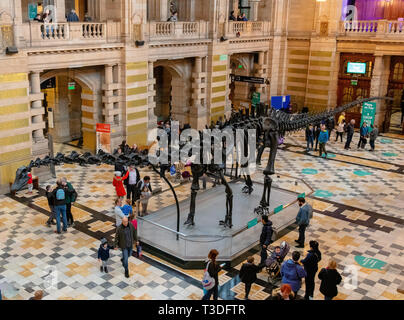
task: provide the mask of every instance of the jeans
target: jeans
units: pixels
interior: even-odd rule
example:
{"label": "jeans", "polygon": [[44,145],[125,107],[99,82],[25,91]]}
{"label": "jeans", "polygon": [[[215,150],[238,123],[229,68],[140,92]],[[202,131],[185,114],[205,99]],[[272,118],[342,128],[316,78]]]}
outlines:
{"label": "jeans", "polygon": [[265,265],[265,261],[267,260],[267,250],[261,246],[261,252],[260,254],[261,258],[260,265]]}
{"label": "jeans", "polygon": [[305,231],[307,227],[307,225],[305,224],[301,224],[303,225],[299,225],[299,236],[298,241],[300,245],[304,246],[305,240]]}
{"label": "jeans", "polygon": [[307,277],[305,279],[305,287],[306,285],[305,294],[305,299],[309,301],[309,297],[313,297],[314,293],[315,285],[315,274],[307,273]]}
{"label": "jeans", "polygon": [[67,219],[69,224],[73,224],[74,222],[73,216],[71,210],[72,205],[73,204],[69,203],[67,204],[66,205],[66,213]]}
{"label": "jeans", "polygon": [[61,227],[60,223],[61,217],[62,215],[63,227],[63,231],[67,231],[67,222],[66,209],[66,205],[58,205],[60,206],[55,206],[55,210],[57,227],[57,232],[59,233],[61,232],[60,227]]}
{"label": "jeans", "polygon": [[126,249],[122,249],[123,258],[123,262],[122,263],[125,270],[126,271],[128,271],[128,260],[130,256],[132,256],[133,249],[131,248],[124,248]]}
{"label": "jeans", "polygon": [[132,184],[128,184],[127,187],[127,199],[132,199],[132,207],[135,203],[136,197],[136,185]]}
{"label": "jeans", "polygon": [[371,147],[371,150],[374,150],[375,148],[375,140],[369,140],[369,143]]}
{"label": "jeans", "polygon": [[319,150],[319,156],[321,157],[324,152],[326,157],[327,157],[326,144],[327,143],[320,143]]}
{"label": "jeans", "polygon": [[345,146],[345,150],[346,149],[350,148],[350,145],[352,141],[353,135],[349,135],[348,134],[347,139]]}
{"label": "jeans", "polygon": [[218,300],[218,284],[216,284],[212,289],[208,290],[206,294],[203,296],[202,300],[210,300],[213,293],[213,300]]}
{"label": "jeans", "polygon": [[310,145],[311,145],[311,149],[315,148],[314,147],[314,138],[312,137],[308,137],[307,140],[307,151],[311,150],[310,149]]}

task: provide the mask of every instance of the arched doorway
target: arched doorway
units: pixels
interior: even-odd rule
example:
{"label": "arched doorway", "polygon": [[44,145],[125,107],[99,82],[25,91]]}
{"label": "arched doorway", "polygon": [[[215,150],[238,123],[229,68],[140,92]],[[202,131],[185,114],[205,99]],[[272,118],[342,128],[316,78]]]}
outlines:
{"label": "arched doorway", "polygon": [[[230,87],[230,93],[229,98],[232,104],[232,108],[236,111],[242,108],[249,108],[251,101],[252,94],[255,90],[255,86],[253,84],[241,82],[231,82]],[[254,63],[254,54],[237,54],[231,56],[230,62],[231,74],[235,75],[248,76],[252,76],[253,65]]]}
{"label": "arched doorway", "polygon": [[401,101],[404,100],[404,57],[392,57],[391,61],[389,82],[388,89],[388,95],[394,99],[394,102],[388,103],[387,108],[384,125],[384,132],[389,132],[399,134],[404,134],[404,124],[401,120],[402,116],[401,109]]}
{"label": "arched doorway", "polygon": [[189,123],[189,112],[191,104],[192,94],[192,81],[191,77],[192,71],[192,65],[190,61],[186,59],[182,60],[174,61],[157,61],[154,65],[154,76],[156,80],[156,95],[155,99],[156,103],[155,114],[159,121],[174,120],[179,122],[181,127]]}

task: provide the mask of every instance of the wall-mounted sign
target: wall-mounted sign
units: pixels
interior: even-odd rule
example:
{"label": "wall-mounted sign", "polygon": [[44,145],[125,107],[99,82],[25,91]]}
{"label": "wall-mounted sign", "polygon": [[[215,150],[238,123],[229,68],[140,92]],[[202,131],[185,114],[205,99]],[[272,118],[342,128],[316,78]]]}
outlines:
{"label": "wall-mounted sign", "polygon": [[261,94],[258,92],[254,92],[252,95],[252,106],[256,107],[257,106],[260,104]]}
{"label": "wall-mounted sign", "polygon": [[74,82],[69,82],[68,85],[68,90],[75,90],[76,88],[76,83]]}
{"label": "wall-mounted sign", "polygon": [[111,153],[111,125],[109,124],[105,124],[97,123],[96,128],[96,139],[97,153],[101,148],[104,152]]}
{"label": "wall-mounted sign", "polygon": [[54,123],[53,108],[48,108],[48,124],[49,128],[53,129],[54,127]]}
{"label": "wall-mounted sign", "polygon": [[227,57],[229,56],[225,55],[220,55],[220,61],[227,61]]}
{"label": "wall-mounted sign", "polygon": [[358,84],[358,80],[351,80],[351,85],[353,86],[357,86]]}
{"label": "wall-mounted sign", "polygon": [[234,82],[244,82],[256,84],[265,84],[265,78],[256,77],[244,76],[237,75],[231,74],[231,81]]}

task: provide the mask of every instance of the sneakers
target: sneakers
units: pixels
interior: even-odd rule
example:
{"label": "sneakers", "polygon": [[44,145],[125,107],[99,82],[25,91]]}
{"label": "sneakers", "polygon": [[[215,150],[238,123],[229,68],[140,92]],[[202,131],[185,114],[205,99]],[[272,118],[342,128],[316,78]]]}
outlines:
{"label": "sneakers", "polygon": [[104,267],[105,274],[106,273],[108,273],[108,271],[107,267]]}

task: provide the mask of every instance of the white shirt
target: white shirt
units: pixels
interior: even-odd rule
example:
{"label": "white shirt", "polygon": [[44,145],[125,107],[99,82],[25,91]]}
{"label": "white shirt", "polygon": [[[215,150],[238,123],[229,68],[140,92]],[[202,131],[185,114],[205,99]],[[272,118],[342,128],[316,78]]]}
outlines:
{"label": "white shirt", "polygon": [[129,184],[132,185],[136,184],[137,174],[136,175],[136,170],[132,170],[134,171],[130,171],[129,174]]}
{"label": "white shirt", "polygon": [[116,206],[114,210],[116,219],[116,226],[118,227],[122,224],[122,220],[125,216],[120,207],[118,206]]}

